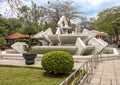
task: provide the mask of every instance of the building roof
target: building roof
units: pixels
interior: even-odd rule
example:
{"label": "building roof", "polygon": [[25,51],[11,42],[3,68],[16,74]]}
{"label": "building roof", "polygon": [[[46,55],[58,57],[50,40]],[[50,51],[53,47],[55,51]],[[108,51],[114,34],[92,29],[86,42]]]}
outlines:
{"label": "building roof", "polygon": [[[30,35],[25,35],[17,32],[13,34],[7,36],[6,39],[15,39],[24,38],[28,38],[29,36]],[[31,37],[33,37],[32,35]]]}
{"label": "building roof", "polygon": [[97,34],[97,36],[108,36],[108,34],[104,32],[101,32],[96,30],[92,30],[92,32]]}

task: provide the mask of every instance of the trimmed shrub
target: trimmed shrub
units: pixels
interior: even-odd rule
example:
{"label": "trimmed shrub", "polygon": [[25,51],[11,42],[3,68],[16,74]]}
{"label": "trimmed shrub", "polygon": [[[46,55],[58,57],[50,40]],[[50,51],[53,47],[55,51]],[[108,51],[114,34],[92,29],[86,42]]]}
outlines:
{"label": "trimmed shrub", "polygon": [[66,74],[72,71],[72,69],[74,65],[74,60],[71,54],[67,52],[63,51],[52,51],[50,52],[49,52],[45,54],[44,55],[42,58],[41,64],[44,69],[48,72],[54,74],[64,74],[65,73]]}

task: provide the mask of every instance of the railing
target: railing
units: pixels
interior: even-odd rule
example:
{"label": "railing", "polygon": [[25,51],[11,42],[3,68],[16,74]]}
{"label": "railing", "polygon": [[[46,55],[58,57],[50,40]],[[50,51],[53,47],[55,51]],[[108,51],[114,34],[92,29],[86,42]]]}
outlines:
{"label": "railing", "polygon": [[117,47],[118,54],[119,52],[119,57],[117,58],[120,58],[120,49],[118,48]]}
{"label": "railing", "polygon": [[93,73],[93,69],[95,68],[99,61],[99,54],[94,55],[92,58],[91,58],[88,60],[76,70],[70,75],[61,83],[58,85],[78,85],[76,84],[82,85],[86,82],[89,82],[91,79],[91,74]]}

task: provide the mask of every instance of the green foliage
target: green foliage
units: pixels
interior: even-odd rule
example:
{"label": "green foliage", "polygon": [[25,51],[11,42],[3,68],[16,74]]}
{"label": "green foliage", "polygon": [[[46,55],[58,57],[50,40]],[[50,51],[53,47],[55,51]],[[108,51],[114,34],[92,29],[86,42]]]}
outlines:
{"label": "green foliage", "polygon": [[36,28],[38,26],[40,18],[44,17],[45,13],[45,11],[44,7],[39,6],[35,5],[37,4],[32,1],[31,3],[31,7],[29,7],[25,5],[18,9],[19,12],[18,19],[19,17],[21,21],[25,23],[22,24],[31,23],[31,22],[34,23],[34,26],[36,23]]}
{"label": "green foliage", "polygon": [[118,36],[120,32],[120,23],[117,23],[120,21],[119,16],[120,18],[120,6],[114,6],[116,7],[109,8],[104,10],[98,14],[98,18],[96,22],[96,25],[99,31],[100,30],[106,32],[110,35],[113,36]]}
{"label": "green foliage", "polygon": [[24,29],[24,34],[30,34],[28,33],[35,34],[36,32],[36,31],[32,23],[27,23]]}
{"label": "green foliage", "polygon": [[79,73],[72,84],[73,85],[77,85],[80,80],[82,80],[86,73],[86,71],[84,70],[80,70]]}
{"label": "green foliage", "polygon": [[6,30],[4,26],[0,26],[0,36],[4,36],[7,35],[8,30],[7,29]]}
{"label": "green foliage", "polygon": [[[39,6],[35,3],[32,0],[31,5],[32,6],[25,6],[27,5],[19,6],[21,7],[16,9],[18,16],[17,14],[17,18],[12,18],[6,19],[8,18],[2,18],[4,17],[0,16],[0,36],[4,36],[17,32],[24,33],[28,33],[29,29],[30,30],[34,33],[37,33],[41,31],[41,30],[45,30],[50,27],[52,28],[53,32],[55,32],[57,24],[57,23],[62,15],[65,15],[70,26],[70,21],[73,19],[77,18],[77,19],[81,17],[81,12],[78,11],[76,7],[73,7],[73,1],[69,0],[71,1],[60,2],[62,1],[53,2],[46,5],[48,6]],[[26,24],[27,24],[29,23],[32,25],[26,26]],[[14,3],[12,7],[14,7],[15,4]],[[10,2],[13,3],[15,2]]]}
{"label": "green foliage", "polygon": [[9,27],[8,23],[6,19],[0,16],[0,36],[3,36],[7,35]]}
{"label": "green foliage", "polygon": [[4,37],[0,37],[0,46],[5,46],[7,44],[5,38]]}
{"label": "green foliage", "polygon": [[22,39],[17,39],[18,42],[26,42],[24,43],[32,42],[30,43],[33,47],[33,45],[37,45],[38,43],[38,39],[32,38],[31,39],[25,38],[20,38]]}
{"label": "green foliage", "polygon": [[31,39],[30,34],[28,38],[21,38],[16,40],[19,42],[25,42],[27,44],[25,45],[24,46],[24,50],[28,52],[29,53],[33,53],[32,50],[32,46],[39,44],[38,43],[38,39],[32,38]]}
{"label": "green foliage", "polygon": [[[22,29],[22,24],[19,19],[11,18],[7,19],[0,16],[0,36],[5,36],[16,32],[21,29]],[[22,30],[21,31],[22,33]]]}
{"label": "green foliage", "polygon": [[[54,34],[56,31],[57,24],[53,22],[51,22],[47,24],[46,27],[47,28],[51,28]],[[45,28],[45,30],[46,30],[46,29]]]}
{"label": "green foliage", "polygon": [[20,38],[22,39],[17,39],[18,42],[25,42],[27,44],[25,45],[24,46],[24,50],[28,52],[29,53],[31,53],[31,45],[29,45],[31,41],[30,39]]}
{"label": "green foliage", "polygon": [[72,55],[67,52],[63,51],[53,51],[49,52],[45,54],[44,55],[42,58],[42,59],[41,63],[43,67],[48,73],[59,74],[67,73],[71,72],[74,65],[74,60],[72,56]]}
{"label": "green foliage", "polygon": [[22,23],[19,19],[11,18],[9,19],[7,19],[9,25],[9,29],[7,30],[9,30],[9,34],[15,33],[16,32],[22,28]]}

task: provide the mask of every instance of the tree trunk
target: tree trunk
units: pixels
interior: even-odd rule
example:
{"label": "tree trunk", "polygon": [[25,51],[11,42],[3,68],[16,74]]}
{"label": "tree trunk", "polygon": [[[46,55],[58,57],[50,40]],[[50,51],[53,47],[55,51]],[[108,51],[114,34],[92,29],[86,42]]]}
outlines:
{"label": "tree trunk", "polygon": [[114,28],[116,39],[116,44],[117,46],[117,42],[119,41],[119,29],[115,27]]}

